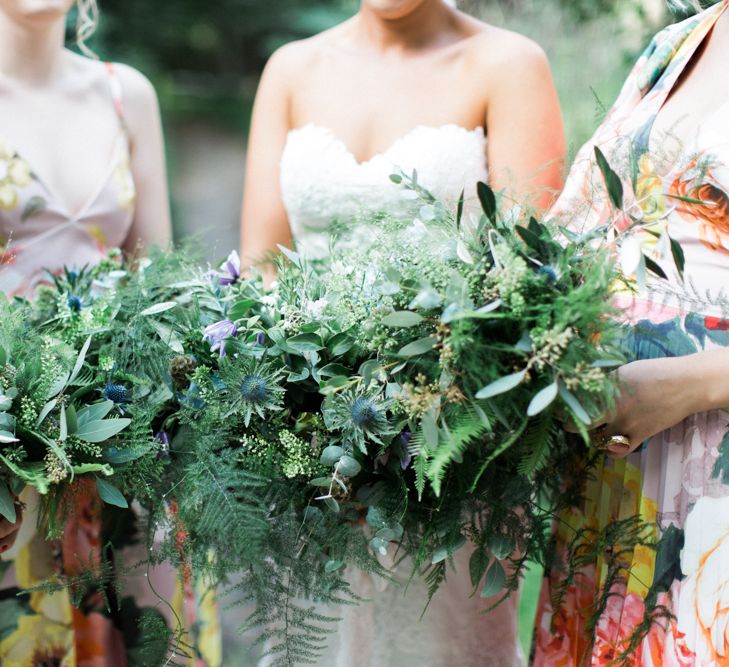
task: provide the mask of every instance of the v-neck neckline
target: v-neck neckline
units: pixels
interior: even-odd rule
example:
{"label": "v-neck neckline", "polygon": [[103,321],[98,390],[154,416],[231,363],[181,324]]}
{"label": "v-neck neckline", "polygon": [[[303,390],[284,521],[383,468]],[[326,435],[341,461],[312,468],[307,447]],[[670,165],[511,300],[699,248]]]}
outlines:
{"label": "v-neck neckline", "polygon": [[108,164],[102,172],[102,176],[91,191],[89,195],[75,212],[71,212],[70,208],[64,200],[50,186],[47,180],[37,171],[32,163],[24,157],[23,153],[16,149],[16,155],[27,162],[30,166],[34,178],[57,208],[69,221],[75,222],[83,218],[91,207],[97,202],[117,165],[119,152],[126,138],[124,130],[120,127],[113,143]]}
{"label": "v-neck neckline", "polygon": [[[655,109],[646,136],[645,144],[650,154],[652,150],[652,140],[656,122],[671,96],[680,78],[686,69],[692,62],[697,53],[707,42],[715,26],[729,7],[729,0],[723,0],[722,5],[715,9],[715,15],[707,19],[705,24],[697,26],[695,30],[700,30],[704,33],[692,44],[688,52],[679,61],[679,66],[669,73],[667,79],[664,84],[662,93],[654,99]],[[728,100],[709,112],[706,118],[712,116],[727,105]],[[678,52],[675,57],[678,58]]]}

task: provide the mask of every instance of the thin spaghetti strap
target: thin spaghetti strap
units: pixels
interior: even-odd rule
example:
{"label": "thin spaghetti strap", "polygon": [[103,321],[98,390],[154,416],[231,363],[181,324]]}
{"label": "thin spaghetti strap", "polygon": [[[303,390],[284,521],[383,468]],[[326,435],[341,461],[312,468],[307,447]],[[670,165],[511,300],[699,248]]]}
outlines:
{"label": "thin spaghetti strap", "polygon": [[114,107],[120,122],[125,132],[127,128],[126,124],[122,86],[115,67],[111,62],[105,63],[109,79],[110,90]]}

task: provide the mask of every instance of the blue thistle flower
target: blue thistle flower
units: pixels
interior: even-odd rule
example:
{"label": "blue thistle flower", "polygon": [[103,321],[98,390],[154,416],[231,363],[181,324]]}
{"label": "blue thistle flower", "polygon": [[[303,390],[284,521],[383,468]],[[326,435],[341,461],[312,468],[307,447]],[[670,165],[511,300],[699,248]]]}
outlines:
{"label": "blue thistle flower", "polygon": [[383,438],[395,434],[391,429],[386,412],[393,401],[389,399],[384,399],[377,394],[367,395],[358,394],[355,390],[350,389],[328,396],[322,406],[322,413],[325,424],[329,430],[337,430],[342,431],[342,436],[345,441],[352,444],[364,453],[367,453],[366,441],[370,441],[385,445]]}
{"label": "blue thistle flower", "polygon": [[269,394],[268,384],[265,378],[257,374],[250,374],[245,376],[240,385],[240,393],[244,400],[256,404],[261,404],[266,402]]}
{"label": "blue thistle flower", "polygon": [[266,338],[265,334],[263,332],[259,332],[256,336],[256,343],[261,346],[265,345]]}
{"label": "blue thistle flower", "polygon": [[70,294],[67,298],[67,303],[70,310],[77,313],[80,312],[83,307],[83,302],[79,296],[74,294]]}
{"label": "blue thistle flower", "polygon": [[66,270],[66,277],[69,283],[74,283],[78,280],[79,276],[78,271],[74,269],[70,270]]}
{"label": "blue thistle flower", "polygon": [[366,430],[373,428],[378,422],[379,414],[377,408],[372,400],[366,397],[359,397],[354,400],[351,409],[351,414],[352,422],[359,428]]}
{"label": "blue thistle flower", "polygon": [[242,416],[244,422],[247,427],[252,417],[255,415],[264,420],[268,412],[283,410],[282,400],[286,390],[281,386],[283,371],[271,369],[268,365],[256,363],[251,360],[246,360],[242,363],[238,360],[235,362],[221,363],[219,383],[215,385],[224,399],[230,401],[232,408],[228,414],[236,413]]}
{"label": "blue thistle flower", "polygon": [[542,265],[538,270],[538,274],[546,278],[548,282],[553,283],[557,282],[559,278],[559,273],[557,269],[551,265]]}
{"label": "blue thistle flower", "polygon": [[118,384],[110,383],[106,385],[103,391],[103,395],[105,399],[113,401],[115,404],[120,405],[124,404],[128,401],[129,395],[128,389],[124,385]]}

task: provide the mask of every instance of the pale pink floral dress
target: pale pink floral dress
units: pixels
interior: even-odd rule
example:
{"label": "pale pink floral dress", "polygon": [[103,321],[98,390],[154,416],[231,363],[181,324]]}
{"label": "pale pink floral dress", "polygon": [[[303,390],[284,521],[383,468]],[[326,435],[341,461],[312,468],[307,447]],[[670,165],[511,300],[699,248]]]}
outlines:
{"label": "pale pink floral dress", "polygon": [[[143,611],[161,614],[174,631],[182,624],[188,657],[177,656],[173,664],[215,667],[222,664],[218,617],[213,597],[201,586],[195,585],[189,572],[178,572],[167,566],[139,570],[125,579],[121,599],[109,606],[98,593],[89,593],[78,608],[72,605],[67,592],[22,594],[20,590],[34,586],[61,573],[72,576],[98,561],[104,543],[101,518],[102,504],[93,485],[80,485],[77,504],[65,527],[63,541],[48,542],[35,526],[37,499],[28,488],[21,497],[28,505],[17,543],[0,561],[0,666],[5,667],[120,667],[144,663],[145,638],[137,624]],[[68,211],[9,139],[0,135],[0,290],[8,295],[31,295],[36,287],[64,269],[76,270],[100,262],[110,249],[124,246],[134,218],[135,186],[130,167],[130,147],[125,122],[121,84],[113,66],[107,65],[110,88],[110,114],[114,108],[120,124],[108,165],[86,203],[77,211]],[[145,558],[141,543],[125,548],[124,559],[127,564],[137,563]]]}
{"label": "pale pink floral dress", "polygon": [[[651,439],[625,461],[605,457],[593,480],[586,484],[584,504],[560,517],[557,540],[564,547],[581,527],[600,529],[619,519],[641,515],[660,547],[638,547],[621,556],[626,566],[593,633],[587,633],[587,615],[604,589],[608,562],[618,550],[615,544],[582,569],[567,591],[565,605],[554,614],[552,595],[563,581],[564,563],[555,566],[545,581],[537,621],[534,665],[541,667],[601,666],[614,664],[647,612],[656,620],[625,661],[636,667],[720,667],[729,665],[729,443],[726,411],[698,414]],[[672,26],[657,35],[632,72],[615,106],[589,143],[581,150],[554,213],[575,227],[586,229],[608,224],[615,239],[621,263],[630,270],[641,250],[663,267],[669,280],[636,284],[637,294],[621,294],[618,299],[630,328],[626,338],[628,354],[635,359],[684,355],[729,343],[728,289],[729,285],[729,100],[700,124],[692,141],[680,147],[651,133],[653,122],[680,76],[729,4],[726,0],[695,17]],[[625,196],[622,212],[614,209],[606,192],[605,180],[594,158],[594,146],[599,146],[621,178]],[[682,282],[666,241],[669,237],[679,242],[685,256],[685,276]],[[622,234],[628,225],[627,212],[647,225],[645,232]]]}

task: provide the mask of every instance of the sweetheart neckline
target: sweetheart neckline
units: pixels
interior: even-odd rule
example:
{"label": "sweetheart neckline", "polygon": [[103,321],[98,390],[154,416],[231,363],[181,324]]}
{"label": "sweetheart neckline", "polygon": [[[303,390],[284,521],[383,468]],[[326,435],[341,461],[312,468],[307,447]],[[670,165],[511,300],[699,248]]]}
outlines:
{"label": "sweetheart neckline", "polygon": [[343,139],[336,134],[331,128],[314,122],[310,122],[299,127],[288,130],[285,151],[292,136],[298,135],[307,130],[316,130],[323,133],[331,139],[333,143],[341,147],[346,156],[358,167],[363,168],[379,160],[384,158],[412,136],[422,131],[441,132],[447,129],[455,129],[468,135],[481,139],[485,142],[487,138],[483,127],[479,126],[470,130],[462,125],[455,123],[448,123],[436,126],[423,124],[418,124],[410,130],[394,140],[384,149],[374,154],[366,160],[359,160]]}

